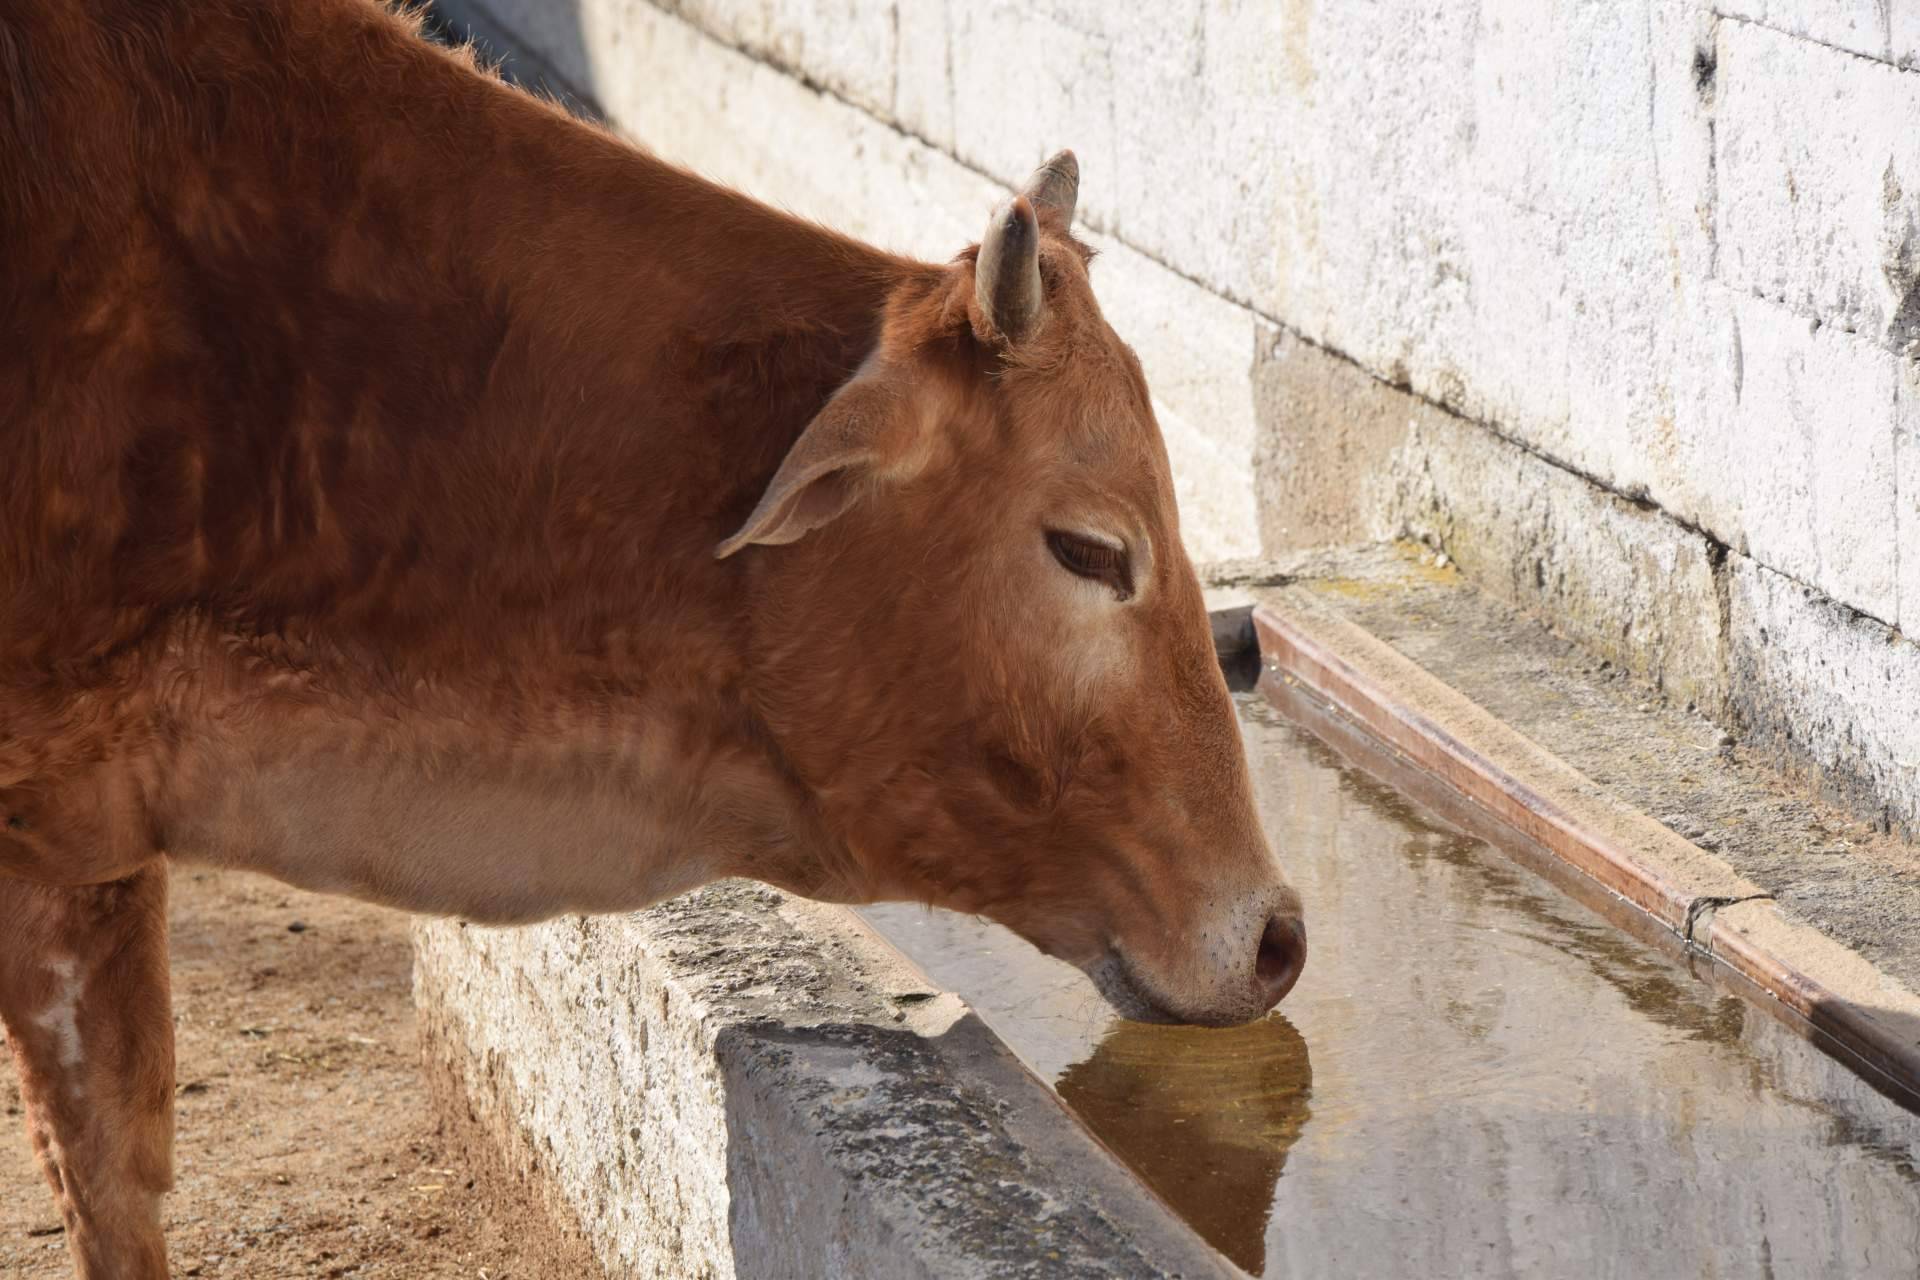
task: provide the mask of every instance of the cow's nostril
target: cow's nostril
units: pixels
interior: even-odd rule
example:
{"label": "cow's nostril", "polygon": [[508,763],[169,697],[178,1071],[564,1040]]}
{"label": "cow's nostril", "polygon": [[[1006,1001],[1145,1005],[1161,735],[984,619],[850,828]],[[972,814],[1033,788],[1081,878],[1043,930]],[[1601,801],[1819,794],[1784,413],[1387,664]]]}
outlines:
{"label": "cow's nostril", "polygon": [[1292,989],[1303,968],[1307,950],[1304,926],[1299,916],[1289,914],[1270,917],[1262,935],[1256,960],[1256,977],[1266,999],[1266,1007],[1273,1007]]}

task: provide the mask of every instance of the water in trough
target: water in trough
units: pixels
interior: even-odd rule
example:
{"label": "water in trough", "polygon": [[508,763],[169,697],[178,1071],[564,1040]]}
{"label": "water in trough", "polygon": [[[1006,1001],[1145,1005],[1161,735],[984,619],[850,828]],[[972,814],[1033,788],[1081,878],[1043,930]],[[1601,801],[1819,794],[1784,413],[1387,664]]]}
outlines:
{"label": "water in trough", "polygon": [[961,992],[1109,1145],[1222,1252],[1252,1274],[1271,1276],[1912,1276],[1920,1273],[1920,1120],[1681,957],[1640,943],[1481,842],[1459,834],[1281,718],[1256,692],[1237,695],[1255,781],[1276,849],[1307,904],[1311,945],[1307,974],[1274,1017],[1227,1031],[1147,1026],[1112,1017],[1084,979],[992,924],[920,908],[888,905],[862,912],[945,987]]}

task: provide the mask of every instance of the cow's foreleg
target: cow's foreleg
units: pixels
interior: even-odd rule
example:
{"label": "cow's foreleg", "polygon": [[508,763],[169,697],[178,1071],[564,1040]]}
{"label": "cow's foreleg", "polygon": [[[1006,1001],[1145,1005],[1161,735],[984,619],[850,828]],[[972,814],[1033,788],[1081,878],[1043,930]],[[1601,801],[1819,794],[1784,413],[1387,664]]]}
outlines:
{"label": "cow's foreleg", "polygon": [[148,1280],[168,1274],[159,1218],[160,1198],[170,1184],[173,1110],[173,1043],[166,955],[166,869],[158,861],[128,879],[104,885],[54,888],[0,878],[0,1010],[19,1070],[33,1148],[56,1196],[77,1273],[88,1280]]}

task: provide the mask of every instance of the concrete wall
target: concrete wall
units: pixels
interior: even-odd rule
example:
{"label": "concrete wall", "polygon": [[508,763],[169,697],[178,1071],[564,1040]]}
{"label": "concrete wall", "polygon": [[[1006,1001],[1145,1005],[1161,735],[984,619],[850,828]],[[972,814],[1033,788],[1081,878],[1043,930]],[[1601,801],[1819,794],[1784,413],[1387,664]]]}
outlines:
{"label": "concrete wall", "polygon": [[1053,147],[1073,145],[1083,162],[1082,220],[1103,252],[1095,278],[1110,316],[1147,364],[1174,461],[1189,547],[1202,560],[1407,533],[1439,545],[1477,577],[1895,823],[1920,820],[1920,658],[1902,632],[1920,618],[1920,0],[1423,0],[1419,3],[1004,0],[466,0],[446,7],[534,55],[525,61],[649,146],[724,181],[895,248],[945,258],[977,235],[990,202]]}

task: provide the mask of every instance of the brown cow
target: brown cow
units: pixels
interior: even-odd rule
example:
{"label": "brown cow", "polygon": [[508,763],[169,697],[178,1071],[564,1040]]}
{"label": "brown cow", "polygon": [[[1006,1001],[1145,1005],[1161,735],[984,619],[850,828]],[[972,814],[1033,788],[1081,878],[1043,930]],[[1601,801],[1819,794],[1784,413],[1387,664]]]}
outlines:
{"label": "brown cow", "polygon": [[165,1274],[157,1202],[169,1179],[172,1054],[165,953],[165,878],[172,859],[253,868],[306,887],[497,923],[638,907],[721,876],[748,876],[830,900],[916,899],[989,915],[1089,971],[1123,1011],[1222,1024],[1259,1016],[1291,986],[1305,955],[1297,903],[1265,846],[1139,362],[1102,319],[1088,283],[1089,251],[1069,234],[1078,167],[1062,152],[991,219],[982,244],[941,265],[893,257],[695,178],[480,72],[369,0],[12,0],[0,21],[0,886],[0,998],[41,1161],[56,1190],[79,1272],[119,1278]]}

